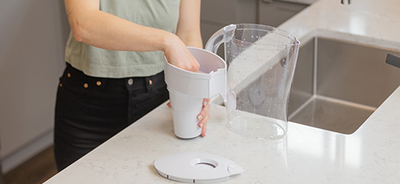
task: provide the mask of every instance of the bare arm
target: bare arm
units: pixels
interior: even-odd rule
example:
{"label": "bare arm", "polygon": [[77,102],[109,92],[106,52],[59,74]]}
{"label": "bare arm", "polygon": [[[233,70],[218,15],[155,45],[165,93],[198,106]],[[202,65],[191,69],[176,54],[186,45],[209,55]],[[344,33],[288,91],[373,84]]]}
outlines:
{"label": "bare arm", "polygon": [[112,50],[139,51],[139,52],[148,51],[163,51],[169,62],[178,67],[188,70],[197,72],[199,68],[199,64],[193,57],[187,49],[185,44],[180,40],[178,36],[166,31],[136,24],[113,15],[99,10],[99,0],[65,0],[65,4],[68,17],[73,34],[76,40],[90,45],[105,49]]}
{"label": "bare arm", "polygon": [[200,18],[201,4],[201,0],[183,0],[181,1],[180,10],[180,15],[177,29],[177,33],[176,33],[181,40],[188,46],[198,47],[201,48],[203,47],[200,29]]}

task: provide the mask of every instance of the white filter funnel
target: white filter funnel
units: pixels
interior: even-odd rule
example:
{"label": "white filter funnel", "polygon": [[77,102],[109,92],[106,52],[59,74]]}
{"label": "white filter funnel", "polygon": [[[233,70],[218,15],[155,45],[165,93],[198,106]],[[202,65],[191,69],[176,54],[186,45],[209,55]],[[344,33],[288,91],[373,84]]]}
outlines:
{"label": "white filter funnel", "polygon": [[201,134],[201,128],[197,126],[198,121],[196,117],[201,112],[203,98],[209,98],[217,93],[225,94],[227,89],[226,66],[224,60],[217,55],[203,49],[198,48],[188,47],[189,50],[195,58],[200,63],[200,72],[198,73],[187,71],[176,67],[172,65],[165,59],[165,81],[167,84],[170,95],[171,104],[173,112],[174,130],[176,136],[186,139],[197,137]]}

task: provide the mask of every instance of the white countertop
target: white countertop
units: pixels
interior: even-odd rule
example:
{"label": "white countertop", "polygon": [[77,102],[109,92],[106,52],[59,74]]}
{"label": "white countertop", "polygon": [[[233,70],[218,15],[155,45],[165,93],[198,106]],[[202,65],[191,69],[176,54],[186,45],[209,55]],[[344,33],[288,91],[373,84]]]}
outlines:
{"label": "white countertop", "polygon": [[351,5],[342,5],[339,0],[319,0],[284,23],[279,27],[297,36],[302,43],[315,36],[321,36],[329,38],[345,40],[355,43],[365,44],[389,49],[400,50],[400,36],[399,31],[400,27],[399,23],[400,15],[400,1],[396,0],[375,1],[373,0],[351,0]]}
{"label": "white countertop", "polygon": [[[233,177],[225,183],[365,183],[382,183],[389,184],[400,183],[400,134],[396,131],[400,130],[400,87],[366,120],[366,121],[356,132],[350,135],[346,135],[323,130],[289,122],[287,137],[281,140],[258,140],[241,136],[228,129],[226,125],[227,118],[225,108],[215,105],[211,107],[207,136],[190,140],[180,140],[174,136],[170,109],[164,104],[159,107],[100,146],[46,182],[46,184],[124,183],[175,183],[158,175],[153,165],[153,161],[160,156],[171,153],[192,151],[210,153],[229,158],[245,169],[244,173]],[[400,24],[396,23],[400,17],[400,0],[385,0],[385,4],[370,0],[353,0],[351,5],[344,6],[340,4],[340,0],[320,0],[279,27],[294,34],[303,42],[315,36],[320,36],[344,40],[396,50],[400,50]]]}

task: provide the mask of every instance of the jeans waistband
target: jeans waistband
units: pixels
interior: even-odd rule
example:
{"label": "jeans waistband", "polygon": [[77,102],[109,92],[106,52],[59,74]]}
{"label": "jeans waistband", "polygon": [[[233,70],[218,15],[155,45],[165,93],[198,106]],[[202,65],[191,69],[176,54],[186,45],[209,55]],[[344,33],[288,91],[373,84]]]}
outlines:
{"label": "jeans waistband", "polygon": [[95,86],[101,87],[106,85],[109,86],[123,86],[132,87],[138,85],[146,85],[147,90],[150,91],[159,86],[161,86],[165,85],[164,78],[164,72],[161,72],[155,75],[147,77],[139,77],[117,78],[109,78],[95,77],[89,76],[85,74],[81,71],[72,67],[68,62],[65,70],[63,76],[71,79],[74,80],[80,81],[85,88],[87,88],[94,85]]}

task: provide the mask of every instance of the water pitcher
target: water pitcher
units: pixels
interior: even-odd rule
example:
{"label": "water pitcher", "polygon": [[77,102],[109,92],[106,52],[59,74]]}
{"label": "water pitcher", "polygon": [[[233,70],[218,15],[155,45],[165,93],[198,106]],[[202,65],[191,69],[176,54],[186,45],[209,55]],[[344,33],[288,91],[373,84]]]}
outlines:
{"label": "water pitcher", "polygon": [[253,24],[231,24],[214,33],[208,41],[206,45],[205,49],[210,51],[216,53],[220,45],[224,42],[224,58],[227,65],[227,78],[228,92],[223,96],[228,115],[229,122],[228,126],[234,131],[247,136],[263,139],[271,139],[280,138],[285,135],[287,128],[287,123],[288,119],[287,114],[289,95],[296,64],[300,42],[295,36],[283,30],[265,25]]}

